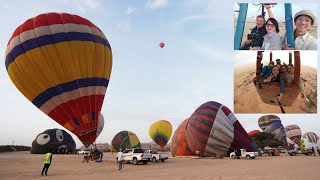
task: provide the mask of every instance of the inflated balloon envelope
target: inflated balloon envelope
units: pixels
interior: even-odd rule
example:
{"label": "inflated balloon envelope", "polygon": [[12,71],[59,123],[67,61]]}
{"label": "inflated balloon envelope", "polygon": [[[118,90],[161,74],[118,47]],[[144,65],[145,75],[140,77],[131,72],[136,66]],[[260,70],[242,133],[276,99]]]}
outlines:
{"label": "inflated balloon envelope", "polygon": [[229,152],[238,149],[243,148],[249,151],[257,151],[257,145],[252,140],[231,111],[225,106],[217,102],[210,101],[203,104],[195,110],[195,111],[191,116],[187,128],[186,139],[189,147],[193,153],[198,154],[202,156],[212,156],[217,154],[217,153],[225,155]]}
{"label": "inflated balloon envelope", "polygon": [[[300,147],[302,133],[300,128],[298,127],[300,126],[294,125],[289,125],[285,127],[285,131],[287,138],[288,145],[289,144],[296,144]],[[291,139],[289,140],[293,142],[290,142],[288,140],[288,138]]]}
{"label": "inflated balloon envelope", "polygon": [[171,137],[172,133],[172,127],[171,123],[165,120],[160,120],[152,124],[149,128],[149,135],[152,140],[162,148],[166,145]]}
{"label": "inflated balloon envelope", "polygon": [[5,63],[8,74],[12,81],[22,94],[38,108],[58,123],[76,135],[87,146],[97,139],[97,127],[101,109],[109,81],[112,67],[112,54],[110,45],[107,39],[101,30],[88,20],[76,15],[64,13],[48,13],[46,14],[41,14],[24,22],[14,32],[8,43],[5,55]]}

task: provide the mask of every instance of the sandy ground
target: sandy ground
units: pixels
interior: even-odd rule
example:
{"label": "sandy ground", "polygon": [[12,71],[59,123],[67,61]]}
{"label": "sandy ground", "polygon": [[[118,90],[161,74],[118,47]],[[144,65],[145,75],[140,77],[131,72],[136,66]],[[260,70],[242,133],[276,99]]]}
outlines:
{"label": "sandy ground", "polygon": [[171,158],[163,163],[149,163],[146,165],[142,165],[125,164],[124,171],[120,173],[117,172],[117,165],[114,159],[117,154],[104,153],[104,160],[100,163],[82,163],[82,155],[53,155],[53,163],[49,169],[49,176],[45,177],[40,175],[43,165],[42,163],[43,155],[34,155],[27,152],[12,152],[10,153],[0,153],[0,179],[92,179],[163,179],[167,180],[172,179],[176,180],[185,179],[227,180],[240,179],[247,179],[251,180],[262,179],[271,180],[275,179],[282,180],[296,180],[300,179],[317,180],[316,173],[319,166],[320,156],[307,156],[303,155],[297,156],[289,156],[286,154],[271,157],[267,156],[258,157],[252,160],[242,159],[238,160],[234,160],[230,158],[218,159],[201,159],[179,158]]}
{"label": "sandy ground", "polygon": [[[240,66],[235,67],[234,74],[234,113],[277,113],[281,114],[281,110],[277,104],[273,105],[264,103],[261,99],[256,88],[251,80],[255,77],[255,62],[252,62],[252,64],[244,64]],[[299,95],[291,106],[285,106],[284,108],[286,113],[316,113],[317,107],[313,104],[317,104],[317,73],[316,69],[306,66],[301,65],[301,77],[306,80],[305,85],[307,97],[312,103],[308,102],[303,98]]]}
{"label": "sandy ground", "polygon": [[[247,35],[251,33],[251,31],[256,25],[256,23],[254,22],[246,22],[243,35],[242,39],[242,43],[241,44],[245,41],[247,40]],[[280,37],[282,37],[283,38],[286,31],[285,30],[285,22],[280,22],[279,25],[279,33]],[[309,33],[313,36],[317,38],[317,26],[312,26],[309,31]],[[235,19],[234,24],[234,33],[236,29],[236,23],[237,23]],[[295,30],[295,27],[294,28]]]}

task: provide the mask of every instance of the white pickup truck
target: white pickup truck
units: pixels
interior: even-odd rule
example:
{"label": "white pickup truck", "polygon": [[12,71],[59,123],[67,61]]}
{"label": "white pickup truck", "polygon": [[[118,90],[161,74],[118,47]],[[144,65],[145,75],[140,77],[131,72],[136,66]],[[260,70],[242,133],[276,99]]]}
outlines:
{"label": "white pickup truck", "polygon": [[167,159],[168,159],[168,154],[166,153],[159,153],[155,150],[147,150],[144,152],[151,154],[151,159],[150,157],[149,161],[156,162],[160,161],[163,162]]}
{"label": "white pickup truck", "polygon": [[[137,162],[142,162],[143,164],[147,164],[148,160],[151,158],[151,154],[149,153],[144,153],[144,150],[140,149],[127,149],[123,151],[123,162],[126,163],[131,163],[131,162],[135,165],[139,163]],[[116,157],[117,162],[118,161],[118,157]]]}
{"label": "white pickup truck", "polygon": [[240,149],[240,152],[238,149],[238,152],[234,152],[230,153],[230,157],[233,159],[240,159],[240,157],[244,157],[248,159],[253,159],[259,155],[258,152],[247,152],[247,150],[245,149]]}

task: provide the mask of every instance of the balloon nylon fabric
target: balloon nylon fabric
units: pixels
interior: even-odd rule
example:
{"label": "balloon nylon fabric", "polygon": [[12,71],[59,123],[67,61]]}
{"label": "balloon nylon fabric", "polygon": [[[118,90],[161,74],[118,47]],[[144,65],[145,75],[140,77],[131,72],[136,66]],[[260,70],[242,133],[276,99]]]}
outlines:
{"label": "balloon nylon fabric", "polygon": [[5,55],[6,59],[5,64],[10,78],[23,95],[42,111],[60,124],[79,137],[84,144],[90,144],[96,140],[96,131],[99,115],[109,81],[111,72],[112,62],[112,54],[110,44],[100,29],[89,21],[79,16],[65,13],[49,13],[39,15],[26,21],[16,29],[9,41]]}
{"label": "balloon nylon fabric", "polygon": [[170,138],[172,134],[172,126],[169,121],[161,120],[152,124],[149,129],[149,134],[152,140],[156,143],[162,148],[166,145]]}
{"label": "balloon nylon fabric", "polygon": [[299,146],[300,146],[302,133],[300,128],[296,125],[289,125],[285,127],[285,130],[287,138],[288,138],[292,141]]}
{"label": "balloon nylon fabric", "polygon": [[254,150],[253,149],[253,143],[251,139],[236,118],[232,112],[225,106],[219,103],[211,101],[202,105],[194,112],[190,118],[189,123],[187,129],[187,142],[190,149],[196,154],[198,150],[201,156],[210,156],[217,153],[226,154],[230,149],[241,148],[245,148],[250,151]]}

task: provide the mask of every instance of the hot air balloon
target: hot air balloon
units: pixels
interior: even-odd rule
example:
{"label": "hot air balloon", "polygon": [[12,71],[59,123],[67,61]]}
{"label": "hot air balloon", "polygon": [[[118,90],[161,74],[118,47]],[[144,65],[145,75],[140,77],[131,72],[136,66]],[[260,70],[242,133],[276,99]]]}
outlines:
{"label": "hot air balloon", "polygon": [[270,133],[274,135],[276,139],[277,139],[281,142],[282,146],[287,147],[286,135],[285,130],[281,122],[274,122],[270,124],[265,128],[264,132]]}
{"label": "hot air balloon", "polygon": [[280,118],[278,116],[272,115],[264,115],[266,116],[261,116],[258,120],[258,124],[260,128],[264,131],[267,126],[274,122],[281,122]]}
{"label": "hot air balloon", "polygon": [[159,42],[159,47],[162,48],[166,45],[162,42],[160,44]]}
{"label": "hot air balloon", "polygon": [[170,151],[173,156],[190,156],[195,155],[190,149],[187,144],[186,139],[186,133],[187,127],[189,120],[189,118],[188,118],[181,123],[174,133],[170,147]]}
{"label": "hot air balloon", "polygon": [[151,125],[149,129],[149,135],[152,140],[162,148],[166,145],[170,138],[172,134],[172,126],[169,121],[163,120],[159,120]]}
{"label": "hot air balloon", "polygon": [[301,138],[301,148],[307,149],[311,149],[312,147],[316,148],[317,144],[316,146],[316,143],[315,143],[311,140],[307,138]]}
{"label": "hot air balloon", "polygon": [[71,135],[65,131],[61,129],[48,129],[43,132],[37,135],[37,136],[33,142],[30,151],[33,154],[44,154],[48,152],[49,151],[51,151],[51,153],[60,153],[58,154],[72,153],[76,148],[76,144]]}
{"label": "hot air balloon", "polygon": [[97,128],[96,136],[98,139],[98,137],[101,133],[104,127],[104,115],[103,117],[102,113],[100,113],[99,118],[99,120]]}
{"label": "hot air balloon", "polygon": [[227,154],[228,151],[232,151],[236,149],[244,148],[250,151],[257,151],[256,144],[252,140],[231,111],[225,106],[217,102],[211,101],[203,104],[195,110],[195,112],[191,116],[187,128],[186,137],[187,143],[189,147],[193,153],[198,154],[202,156],[211,156],[217,153],[223,154]]}
{"label": "hot air balloon", "polygon": [[289,125],[285,127],[285,130],[287,138],[288,138],[300,147],[302,133],[300,128],[296,125]]}
{"label": "hot air balloon", "polygon": [[318,135],[317,137],[316,133],[312,132],[308,132],[304,134],[303,133],[303,138],[305,138],[312,141],[313,143],[317,143],[318,139]]}
{"label": "hot air balloon", "polygon": [[99,116],[107,88],[110,77],[112,65],[112,54],[110,45],[107,39],[101,30],[90,21],[79,16],[65,13],[48,13],[46,14],[41,14],[24,22],[14,32],[8,43],[5,55],[5,64],[9,77],[22,94],[38,108],[58,123],[73,133],[87,146],[94,142],[97,136],[97,129]]}
{"label": "hot air balloon", "polygon": [[133,132],[127,131],[122,131],[118,133],[117,133],[112,140],[111,144],[113,149],[113,150],[118,151],[121,149],[123,150],[129,148],[141,148],[141,146],[140,142],[138,138]]}
{"label": "hot air balloon", "polygon": [[253,130],[249,132],[248,135],[251,136],[253,135],[261,132],[260,130]]}

